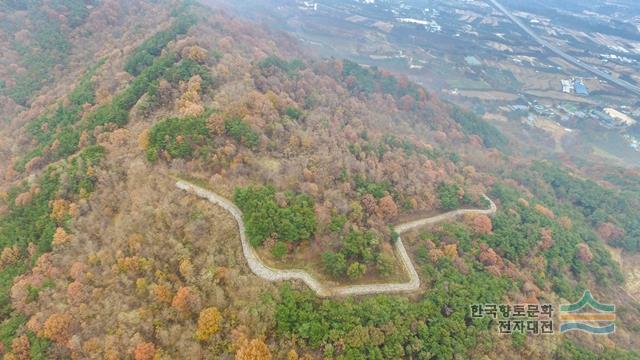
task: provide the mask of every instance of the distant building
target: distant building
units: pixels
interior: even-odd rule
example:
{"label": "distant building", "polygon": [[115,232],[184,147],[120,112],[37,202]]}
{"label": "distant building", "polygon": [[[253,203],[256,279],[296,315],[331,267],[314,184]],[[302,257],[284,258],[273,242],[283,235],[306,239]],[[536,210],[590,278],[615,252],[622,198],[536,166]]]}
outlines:
{"label": "distant building", "polygon": [[576,111],[573,115],[576,117],[581,119],[586,117],[586,113],[582,111]]}
{"label": "distant building", "polygon": [[619,126],[632,126],[634,125],[638,122],[627,115],[616,110],[612,108],[604,108],[604,112],[616,121]]}
{"label": "distant building", "polygon": [[600,121],[600,124],[605,127],[611,129],[622,129],[634,125],[638,122],[626,115],[614,109],[610,108],[606,108],[602,111],[596,110],[590,110],[590,115],[594,117]]}
{"label": "distant building", "polygon": [[476,57],[472,56],[466,56],[465,59],[468,65],[473,66],[478,66],[482,65],[481,63]]}
{"label": "distant building", "polygon": [[550,116],[554,114],[549,108],[543,105],[539,104],[535,104],[533,107],[533,111],[539,115],[544,116]]}
{"label": "distant building", "polygon": [[414,24],[423,25],[425,29],[426,30],[430,32],[438,32],[442,31],[442,27],[434,20],[426,20],[410,18],[398,18],[397,20],[400,22]]}
{"label": "distant building", "polygon": [[573,116],[578,110],[576,106],[570,103],[562,103],[558,105],[557,106],[558,109],[563,111],[568,114]]}
{"label": "distant building", "polygon": [[624,137],[624,138],[632,149],[640,152],[640,141],[631,135],[626,134],[622,136]]}
{"label": "distant building", "polygon": [[318,9],[318,4],[314,2],[308,1],[304,1],[303,4],[303,6],[300,6],[300,9],[303,10],[308,10],[317,11]]}
{"label": "distant building", "polygon": [[572,78],[570,79],[561,79],[562,91],[569,94],[574,93],[578,95],[589,95],[588,90],[586,86],[581,79]]}
{"label": "distant building", "polygon": [[516,111],[525,112],[529,110],[529,106],[525,105],[509,105],[508,108],[512,111]]}
{"label": "distant building", "polygon": [[581,95],[588,96],[589,94],[588,90],[586,86],[581,79],[574,79],[573,82],[573,87],[577,95]]}
{"label": "distant building", "polygon": [[565,93],[572,93],[574,89],[573,90],[573,85],[571,80],[563,79],[561,80],[562,90]]}
{"label": "distant building", "polygon": [[610,129],[617,128],[619,127],[619,124],[615,119],[604,112],[599,110],[591,110],[590,112],[591,116],[595,117],[600,123],[603,126]]}

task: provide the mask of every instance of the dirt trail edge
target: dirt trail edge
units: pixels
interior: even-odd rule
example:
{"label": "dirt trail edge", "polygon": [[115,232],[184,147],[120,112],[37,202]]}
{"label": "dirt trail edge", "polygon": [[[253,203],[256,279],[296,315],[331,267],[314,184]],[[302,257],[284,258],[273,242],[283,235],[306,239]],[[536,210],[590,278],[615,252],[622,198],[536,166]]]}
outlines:
{"label": "dirt trail edge", "polygon": [[[305,271],[296,269],[288,270],[274,269],[264,264],[247,240],[241,210],[229,200],[208,190],[180,179],[176,183],[176,187],[202,198],[227,210],[234,218],[238,224],[242,248],[245,257],[252,272],[256,275],[268,281],[301,280],[321,297],[335,296],[364,295],[387,293],[412,292],[420,288],[420,279],[400,237],[395,243],[395,248],[405,270],[410,277],[410,281],[403,283],[386,283],[366,284],[347,286],[330,286],[324,285]],[[485,210],[465,209],[457,210],[431,217],[399,225],[395,227],[396,232],[400,234],[415,228],[433,224],[458,217],[465,214],[480,214],[491,215],[495,213],[497,208],[493,201],[483,194],[490,204],[490,208]]]}

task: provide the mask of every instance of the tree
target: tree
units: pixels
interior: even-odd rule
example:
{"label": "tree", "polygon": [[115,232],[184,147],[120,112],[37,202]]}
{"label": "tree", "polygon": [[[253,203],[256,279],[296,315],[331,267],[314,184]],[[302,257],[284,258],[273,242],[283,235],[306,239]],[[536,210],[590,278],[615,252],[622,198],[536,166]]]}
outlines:
{"label": "tree", "polygon": [[299,356],[295,349],[291,349],[287,354],[287,360],[298,360],[299,358]]}
{"label": "tree", "polygon": [[481,137],[485,146],[494,148],[503,149],[508,145],[508,139],[499,130],[489,123],[480,118],[472,112],[464,110],[456,106],[451,109],[450,116],[460,125],[465,134],[474,134]]}
{"label": "tree", "polygon": [[153,360],[156,353],[156,350],[154,344],[149,342],[142,342],[137,344],[134,350],[134,360]]}
{"label": "tree", "polygon": [[308,195],[286,192],[280,202],[274,188],[270,186],[264,187],[251,187],[235,189],[234,200],[243,213],[248,238],[252,245],[256,246],[260,245],[268,238],[275,234],[278,240],[289,242],[297,242],[311,238],[315,233],[316,227],[315,200]]}
{"label": "tree", "polygon": [[147,159],[152,162],[157,160],[158,156],[163,153],[167,154],[172,158],[184,158],[189,159],[195,156],[198,148],[207,144],[211,140],[211,135],[206,125],[206,119],[202,116],[191,116],[183,118],[169,118],[161,121],[154,125],[149,132],[148,138],[147,155]]}
{"label": "tree", "polygon": [[62,245],[68,242],[71,238],[71,237],[62,227],[58,227],[55,232],[53,240],[53,244],[57,246]]}
{"label": "tree", "polygon": [[12,246],[14,247],[5,247],[2,251],[0,255],[0,269],[2,269],[6,266],[15,264],[19,259],[20,257],[20,251],[18,247],[16,246]]}
{"label": "tree", "polygon": [[163,285],[154,285],[151,289],[151,293],[155,301],[159,303],[167,303],[167,304],[172,302],[172,295],[171,291],[167,286]]}
{"label": "tree", "polygon": [[245,121],[240,118],[233,117],[224,121],[225,132],[237,141],[241,143],[250,148],[255,148],[259,143],[259,134],[248,125]]}
{"label": "tree", "polygon": [[272,255],[277,259],[282,259],[282,258],[287,252],[287,245],[282,241],[277,241],[273,247],[272,250]]}
{"label": "tree", "polygon": [[379,208],[382,212],[383,216],[387,219],[392,218],[398,215],[398,208],[394,200],[390,195],[385,195],[387,196],[382,197],[379,202]]}
{"label": "tree", "polygon": [[210,307],[201,311],[199,316],[196,333],[195,335],[197,339],[201,341],[205,341],[218,332],[220,328],[220,324],[222,320],[222,316],[216,307]]}
{"label": "tree", "polygon": [[547,250],[551,248],[552,247],[554,243],[552,230],[548,228],[542,228],[541,230],[540,228],[541,241],[540,246],[541,250]]}
{"label": "tree", "polygon": [[206,50],[196,45],[184,48],[181,54],[183,57],[197,62],[200,63],[205,63],[208,57]]}
{"label": "tree", "polygon": [[364,232],[359,230],[351,229],[349,233],[345,238],[342,251],[344,252],[346,258],[352,260],[356,260],[364,262],[368,262],[373,260],[379,251],[378,247],[379,243],[377,236],[373,231],[368,231]]}
{"label": "tree", "polygon": [[294,107],[288,107],[285,112],[286,115],[293,119],[299,120],[298,119],[302,116],[302,112],[298,109]]}
{"label": "tree", "polygon": [[399,108],[402,110],[406,111],[410,111],[414,108],[415,104],[415,99],[412,97],[408,95],[404,95],[404,96],[400,98],[399,104]]}
{"label": "tree", "polygon": [[215,135],[223,135],[225,131],[225,116],[219,112],[215,112],[209,116],[206,122],[206,125],[210,132]]}
{"label": "tree", "polygon": [[441,206],[444,210],[453,210],[459,208],[461,204],[460,201],[460,195],[461,188],[456,184],[447,184],[443,183],[438,186],[437,191]]}
{"label": "tree", "polygon": [[177,100],[176,105],[180,113],[184,116],[193,117],[201,115],[204,111],[204,107],[201,103],[200,93],[201,89],[202,79],[199,75],[193,75],[189,80],[184,93],[181,98]]}
{"label": "tree", "polygon": [[443,253],[448,257],[453,259],[457,257],[458,255],[457,245],[455,244],[446,244],[443,249]]}
{"label": "tree", "polygon": [[495,252],[492,248],[486,247],[488,248],[483,249],[479,255],[479,259],[485,266],[489,266],[498,264],[503,263],[501,259]]}
{"label": "tree", "polygon": [[379,273],[384,276],[388,276],[391,275],[393,269],[393,265],[395,261],[394,257],[392,255],[382,252],[378,257],[376,263],[376,267]]}
{"label": "tree", "polygon": [[33,197],[33,195],[32,191],[27,191],[16,196],[14,202],[16,206],[24,206],[28,204],[32,201]]}
{"label": "tree", "polygon": [[181,287],[178,291],[174,297],[172,301],[172,307],[180,312],[184,313],[188,313],[194,311],[199,305],[200,300],[198,295],[192,288],[188,287]]}
{"label": "tree", "polygon": [[378,206],[376,202],[375,198],[373,195],[366,193],[362,198],[362,205],[369,215],[372,215],[377,214],[378,210]]}
{"label": "tree", "polygon": [[554,219],[555,217],[555,215],[552,210],[551,210],[547,208],[541,204],[536,204],[534,207],[535,210],[539,213],[550,219]]}
{"label": "tree", "polygon": [[364,211],[362,206],[358,202],[354,201],[353,201],[350,206],[349,219],[350,220],[355,223],[359,223],[364,217]]}
{"label": "tree", "polygon": [[308,168],[304,168],[303,171],[303,178],[308,182],[313,182],[314,180],[314,173],[310,170]]}
{"label": "tree", "polygon": [[11,349],[16,358],[20,360],[27,360],[31,359],[30,352],[30,345],[29,338],[25,335],[14,338],[11,345]]}
{"label": "tree", "polygon": [[474,230],[477,234],[484,235],[491,233],[492,229],[492,222],[490,218],[488,216],[484,215],[479,215],[474,217],[472,221]]}
{"label": "tree", "polygon": [[62,223],[65,217],[69,212],[69,204],[66,200],[62,199],[57,199],[52,202],[51,208],[52,206],[51,217],[58,223]]}
{"label": "tree", "polygon": [[577,247],[577,253],[576,255],[580,261],[586,263],[590,262],[593,258],[593,255],[589,247],[586,243],[579,243]]}
{"label": "tree", "polygon": [[609,242],[620,239],[625,235],[625,231],[619,227],[614,224],[609,222],[605,222],[600,225],[597,229],[597,233],[601,239],[605,240],[605,241]]}
{"label": "tree", "polygon": [[45,321],[43,329],[44,336],[60,344],[66,344],[70,336],[71,332],[70,325],[71,327],[71,316],[68,314],[53,314]]}
{"label": "tree", "polygon": [[366,272],[366,265],[362,264],[358,262],[354,262],[349,265],[349,266],[347,270],[347,274],[350,278],[354,280],[359,278],[363,276]]}
{"label": "tree", "polygon": [[331,275],[335,277],[339,277],[345,274],[347,269],[347,263],[345,258],[342,253],[337,253],[329,252],[324,254],[323,255],[323,263],[325,268]]}
{"label": "tree", "polygon": [[179,269],[180,274],[186,279],[192,278],[191,277],[193,273],[193,266],[190,260],[189,259],[185,259],[180,262]]}
{"label": "tree", "polygon": [[102,343],[100,338],[96,337],[91,337],[84,342],[82,346],[82,350],[87,354],[91,356],[97,356],[100,352],[102,347]]}
{"label": "tree", "polygon": [[83,301],[85,297],[85,294],[84,285],[78,281],[74,281],[69,284],[67,288],[67,294],[69,299],[74,303]]}
{"label": "tree", "polygon": [[272,356],[268,347],[262,340],[258,339],[253,339],[240,348],[236,353],[235,360],[271,360]]}
{"label": "tree", "polygon": [[138,75],[146,68],[152,65],[155,57],[159,56],[168,43],[174,39],[179,35],[185,34],[190,27],[197,21],[191,16],[181,15],[176,20],[167,30],[161,31],[156,33],[151,37],[143,42],[129,57],[125,63],[125,70],[133,75]]}

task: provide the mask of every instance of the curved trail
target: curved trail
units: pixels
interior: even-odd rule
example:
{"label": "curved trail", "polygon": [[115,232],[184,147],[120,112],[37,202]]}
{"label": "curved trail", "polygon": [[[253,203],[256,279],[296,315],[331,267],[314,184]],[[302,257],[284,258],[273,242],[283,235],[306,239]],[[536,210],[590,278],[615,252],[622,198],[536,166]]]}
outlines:
{"label": "curved trail", "polygon": [[[333,296],[364,295],[386,293],[411,292],[417,290],[420,285],[420,280],[413,264],[407,253],[401,237],[395,243],[395,248],[405,271],[410,277],[410,281],[403,283],[382,283],[345,286],[326,286],[305,271],[296,269],[288,270],[274,269],[264,264],[260,259],[255,250],[246,239],[245,228],[242,217],[242,212],[231,201],[208,190],[180,179],[176,184],[176,187],[202,198],[227,210],[234,218],[238,224],[242,248],[245,257],[252,272],[258,276],[268,281],[301,280],[321,297]],[[415,228],[455,218],[468,213],[491,215],[496,212],[496,206],[490,198],[484,196],[490,203],[490,208],[485,210],[463,209],[449,212],[432,217],[411,222],[396,226],[395,229],[399,234]]]}

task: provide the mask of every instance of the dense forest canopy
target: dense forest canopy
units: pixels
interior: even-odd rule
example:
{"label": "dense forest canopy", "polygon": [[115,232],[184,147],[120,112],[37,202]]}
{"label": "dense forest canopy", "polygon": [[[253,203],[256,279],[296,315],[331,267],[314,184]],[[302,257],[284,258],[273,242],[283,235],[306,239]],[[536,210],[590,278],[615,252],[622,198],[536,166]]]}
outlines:
{"label": "dense forest canopy", "polygon": [[[447,359],[468,358],[627,359],[638,358],[640,312],[618,253],[632,260],[640,249],[640,183],[636,174],[609,167],[592,177],[588,169],[569,162],[532,161],[519,153],[505,135],[470,111],[443,102],[408,78],[346,60],[312,58],[290,37],[188,1],[105,0],[99,1],[30,0],[0,2],[0,41],[8,56],[0,61],[0,102],[3,106],[0,148],[0,352],[7,359],[93,358],[174,359],[178,358],[295,359]],[[186,179],[231,200],[242,212],[249,244],[273,267],[301,267],[328,284],[388,283],[404,277],[395,246],[400,239],[396,225],[457,210],[487,209],[486,193],[499,207],[494,216],[469,213],[401,234],[422,283],[416,293],[321,299],[299,282],[268,282],[252,273],[242,252],[237,224],[225,210],[176,188],[175,179]],[[604,337],[537,336],[525,333],[497,336],[496,320],[471,317],[469,305],[489,303],[562,303],[576,301],[585,289],[617,307],[616,336]]]}

